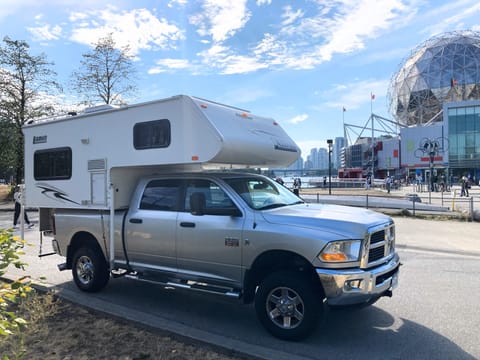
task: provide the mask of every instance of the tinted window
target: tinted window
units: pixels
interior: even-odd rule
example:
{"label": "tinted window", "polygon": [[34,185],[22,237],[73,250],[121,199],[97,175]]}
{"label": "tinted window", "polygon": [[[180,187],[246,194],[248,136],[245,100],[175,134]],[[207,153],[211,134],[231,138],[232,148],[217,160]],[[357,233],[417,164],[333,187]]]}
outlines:
{"label": "tinted window", "polygon": [[190,196],[194,193],[203,193],[205,197],[205,209],[208,210],[222,209],[227,208],[232,208],[236,206],[234,204],[225,192],[215,183],[209,180],[201,180],[197,179],[188,181],[186,190],[185,203],[185,210],[190,212]]}
{"label": "tinted window", "polygon": [[169,179],[163,180],[154,180],[149,182],[146,187],[143,194],[140,205],[140,209],[153,210],[176,211],[178,208],[181,186],[181,180]]}
{"label": "tinted window", "polygon": [[34,176],[35,180],[59,180],[70,179],[72,174],[72,153],[71,148],[63,147],[65,148],[57,148],[53,149],[39,150],[34,153]]}
{"label": "tinted window", "polygon": [[133,131],[134,132],[133,136],[134,146],[136,150],[145,149],[158,148],[169,147],[171,139],[171,135],[170,122],[166,119],[152,121],[139,123],[135,124]]}

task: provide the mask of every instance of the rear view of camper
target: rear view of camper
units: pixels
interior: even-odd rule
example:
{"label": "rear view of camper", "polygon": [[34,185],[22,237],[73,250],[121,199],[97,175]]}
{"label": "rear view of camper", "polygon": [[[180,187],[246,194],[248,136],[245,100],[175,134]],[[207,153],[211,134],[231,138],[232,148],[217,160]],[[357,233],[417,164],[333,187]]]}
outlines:
{"label": "rear view of camper", "polygon": [[254,115],[244,110],[190,96],[180,95],[166,99],[116,108],[105,106],[91,108],[79,114],[38,120],[24,127],[25,141],[25,179],[28,205],[41,208],[75,208],[104,209],[111,208],[109,188],[114,188],[114,208],[128,207],[131,194],[139,178],[146,175],[171,171],[197,171],[205,168],[262,167],[284,167],[295,161],[300,154],[299,148],[274,120]]}

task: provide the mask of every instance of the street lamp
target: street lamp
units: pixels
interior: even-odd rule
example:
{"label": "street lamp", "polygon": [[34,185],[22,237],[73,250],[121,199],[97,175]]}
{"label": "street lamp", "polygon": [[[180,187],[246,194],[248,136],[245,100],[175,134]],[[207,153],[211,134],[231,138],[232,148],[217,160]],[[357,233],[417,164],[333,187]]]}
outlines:
{"label": "street lamp", "polygon": [[329,183],[329,195],[331,195],[331,157],[333,140],[332,139],[328,139],[327,141],[328,149],[328,165]]}

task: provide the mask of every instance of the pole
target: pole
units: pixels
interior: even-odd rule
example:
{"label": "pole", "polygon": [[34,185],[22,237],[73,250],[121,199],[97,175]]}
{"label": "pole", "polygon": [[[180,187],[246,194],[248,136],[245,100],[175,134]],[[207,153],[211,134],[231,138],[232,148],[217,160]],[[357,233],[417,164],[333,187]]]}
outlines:
{"label": "pole", "polygon": [[328,150],[328,165],[329,183],[329,195],[331,195],[331,157],[333,140],[329,139],[327,140]]}

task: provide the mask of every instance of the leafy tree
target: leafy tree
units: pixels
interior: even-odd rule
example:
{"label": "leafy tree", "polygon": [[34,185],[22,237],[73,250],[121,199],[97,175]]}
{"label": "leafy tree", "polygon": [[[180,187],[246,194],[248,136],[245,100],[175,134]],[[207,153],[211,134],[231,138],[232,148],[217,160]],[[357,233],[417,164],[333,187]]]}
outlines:
{"label": "leafy tree", "polygon": [[48,100],[49,96],[61,91],[60,86],[53,80],[57,73],[50,68],[54,63],[47,62],[45,54],[35,55],[30,54],[29,45],[24,41],[11,39],[7,36],[3,40],[4,45],[0,47],[0,126],[2,130],[2,137],[1,142],[11,142],[4,154],[8,159],[0,159],[7,162],[6,166],[13,166],[16,170],[16,180],[18,184],[23,177],[24,152],[22,126],[31,119],[52,114],[54,109],[52,102]]}
{"label": "leafy tree", "polygon": [[92,51],[82,55],[80,70],[73,73],[73,89],[84,99],[85,103],[90,104],[99,99],[106,104],[120,104],[125,103],[125,98],[132,95],[136,92],[136,86],[133,82],[135,71],[133,64],[133,59],[129,54],[130,48],[128,46],[117,48],[111,33],[105,37],[98,40]]}

